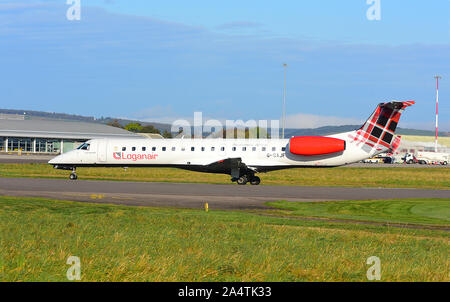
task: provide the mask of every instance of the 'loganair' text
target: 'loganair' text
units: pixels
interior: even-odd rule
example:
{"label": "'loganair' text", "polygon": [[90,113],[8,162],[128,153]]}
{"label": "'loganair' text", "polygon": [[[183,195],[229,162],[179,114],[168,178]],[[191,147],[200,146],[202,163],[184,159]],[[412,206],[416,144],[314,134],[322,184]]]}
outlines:
{"label": "'loganair' text", "polygon": [[114,152],[113,155],[114,159],[119,159],[117,160],[124,159],[136,161],[139,160],[154,160],[159,155],[157,154],[125,154],[122,152]]}

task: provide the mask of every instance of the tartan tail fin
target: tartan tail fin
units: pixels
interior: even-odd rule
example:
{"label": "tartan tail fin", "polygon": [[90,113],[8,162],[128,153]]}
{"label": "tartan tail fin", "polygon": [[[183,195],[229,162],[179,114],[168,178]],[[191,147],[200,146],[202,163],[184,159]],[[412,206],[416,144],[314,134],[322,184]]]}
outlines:
{"label": "tartan tail fin", "polygon": [[400,102],[402,101],[392,101],[385,103],[380,103],[366,122],[356,132],[356,136],[354,139],[358,141],[362,149],[369,153],[379,153],[391,149],[391,145],[397,144],[395,137],[395,132],[402,112],[405,108],[414,104],[414,101]]}

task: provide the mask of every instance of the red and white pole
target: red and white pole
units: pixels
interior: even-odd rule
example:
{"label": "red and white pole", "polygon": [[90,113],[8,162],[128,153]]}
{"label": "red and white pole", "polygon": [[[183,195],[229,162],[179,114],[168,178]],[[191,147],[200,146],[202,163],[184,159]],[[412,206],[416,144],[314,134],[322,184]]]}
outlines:
{"label": "red and white pole", "polygon": [[438,91],[439,87],[439,79],[442,78],[441,76],[437,75],[434,77],[437,81],[437,86],[436,103],[436,116],[435,133],[435,152],[437,152],[438,138],[438,105],[439,95]]}

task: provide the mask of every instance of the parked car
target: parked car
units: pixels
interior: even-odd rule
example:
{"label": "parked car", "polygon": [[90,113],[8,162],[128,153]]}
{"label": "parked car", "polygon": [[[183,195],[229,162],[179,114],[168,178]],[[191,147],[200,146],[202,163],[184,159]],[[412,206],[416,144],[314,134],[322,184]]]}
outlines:
{"label": "parked car", "polygon": [[362,161],[365,163],[381,163],[385,162],[383,160],[383,158],[371,157],[373,158],[369,158]]}

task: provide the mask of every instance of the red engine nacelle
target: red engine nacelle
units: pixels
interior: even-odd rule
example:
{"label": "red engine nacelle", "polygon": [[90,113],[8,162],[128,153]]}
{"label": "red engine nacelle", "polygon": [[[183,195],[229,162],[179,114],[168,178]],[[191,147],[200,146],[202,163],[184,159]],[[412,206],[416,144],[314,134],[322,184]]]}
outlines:
{"label": "red engine nacelle", "polygon": [[289,151],[294,154],[310,156],[313,155],[320,155],[333,153],[340,152],[345,150],[345,141],[341,139],[333,138],[329,137],[311,136],[302,136],[300,137],[292,137],[289,144],[290,146]]}

